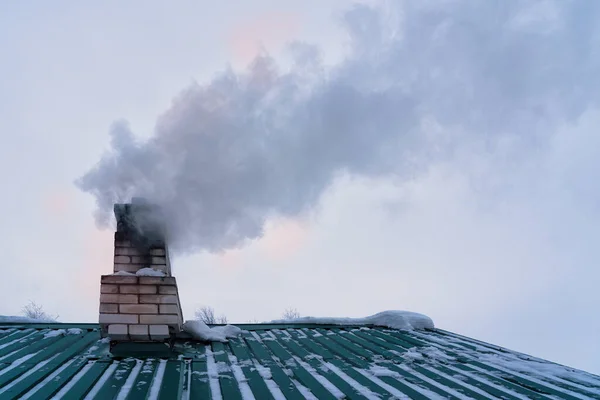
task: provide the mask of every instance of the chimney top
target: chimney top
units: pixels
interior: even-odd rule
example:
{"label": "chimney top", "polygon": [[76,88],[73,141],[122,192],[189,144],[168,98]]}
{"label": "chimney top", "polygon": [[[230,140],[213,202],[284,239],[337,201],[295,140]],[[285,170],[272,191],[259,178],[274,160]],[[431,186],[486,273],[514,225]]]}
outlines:
{"label": "chimney top", "polygon": [[138,197],[133,197],[130,203],[114,204],[114,212],[117,223],[117,232],[130,240],[138,246],[146,248],[157,246],[164,246],[166,239],[164,219],[160,207],[151,203],[144,198]]}
{"label": "chimney top", "polygon": [[146,198],[142,197],[132,197],[131,202],[132,204],[145,205],[149,205],[150,203]]}

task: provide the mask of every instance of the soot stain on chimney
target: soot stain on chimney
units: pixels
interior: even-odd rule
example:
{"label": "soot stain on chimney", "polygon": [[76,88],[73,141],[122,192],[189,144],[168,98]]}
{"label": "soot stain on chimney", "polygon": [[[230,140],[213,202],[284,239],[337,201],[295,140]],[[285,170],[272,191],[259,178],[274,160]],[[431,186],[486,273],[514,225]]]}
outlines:
{"label": "soot stain on chimney", "polygon": [[164,223],[159,207],[149,203],[145,199],[139,198],[133,198],[131,204],[114,204],[114,212],[117,223],[117,230],[115,234],[115,240],[122,241],[128,241],[138,250],[141,263],[146,267],[152,265],[152,259],[151,250],[158,248],[165,248],[166,246]]}

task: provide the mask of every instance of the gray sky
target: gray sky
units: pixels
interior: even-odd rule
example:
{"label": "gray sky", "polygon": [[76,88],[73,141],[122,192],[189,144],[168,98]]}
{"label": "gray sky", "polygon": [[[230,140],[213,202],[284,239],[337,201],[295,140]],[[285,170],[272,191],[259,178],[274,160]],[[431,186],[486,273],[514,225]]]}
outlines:
{"label": "gray sky", "polygon": [[[234,321],[277,319],[285,307],[296,307],[303,315],[363,317],[386,309],[404,309],[428,314],[439,327],[600,374],[598,270],[600,137],[597,80],[591,79],[598,70],[598,32],[584,29],[597,10],[556,6],[559,2],[521,2],[507,29],[525,29],[523,49],[540,39],[539,53],[515,53],[514,60],[497,59],[474,39],[472,48],[458,47],[432,55],[423,50],[424,42],[398,62],[405,74],[428,68],[438,57],[447,65],[460,66],[464,59],[472,63],[457,72],[472,72],[466,81],[436,80],[433,67],[426,104],[437,119],[421,119],[419,132],[427,138],[427,147],[443,152],[413,174],[353,175],[340,173],[311,209],[299,215],[268,218],[264,236],[220,255],[200,254],[173,259],[186,317],[191,317],[196,306],[211,305]],[[277,58],[282,56],[286,42],[300,40],[319,45],[325,64],[336,64],[348,50],[348,40],[339,21],[349,1],[257,1],[218,6],[210,2],[107,2],[91,5],[68,1],[17,3],[0,6],[0,131],[3,139],[0,151],[0,174],[5,190],[0,203],[5,212],[1,231],[5,264],[0,290],[6,296],[0,314],[17,314],[28,300],[36,301],[65,321],[91,322],[97,319],[99,276],[112,270],[112,232],[98,230],[93,222],[94,200],[72,184],[98,161],[109,145],[109,128],[116,119],[125,118],[136,135],[146,137],[180,91],[194,82],[208,82],[229,63],[239,71],[264,47]],[[496,8],[463,7],[466,18],[494,21]],[[498,79],[474,79],[474,60],[497,68]],[[542,40],[565,25],[582,27],[566,32],[557,44]],[[482,122],[460,107],[480,106],[469,98],[489,100],[478,109],[486,119]],[[490,143],[481,132],[496,132],[506,130]],[[496,43],[512,38],[505,31],[498,31]],[[477,50],[473,57],[463,55],[471,49]],[[473,120],[451,123],[466,116]]]}

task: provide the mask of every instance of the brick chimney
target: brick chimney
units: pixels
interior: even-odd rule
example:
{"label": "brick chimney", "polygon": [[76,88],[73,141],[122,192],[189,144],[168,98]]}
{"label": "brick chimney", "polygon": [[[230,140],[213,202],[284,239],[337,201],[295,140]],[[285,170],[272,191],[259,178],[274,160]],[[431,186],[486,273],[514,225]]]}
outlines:
{"label": "brick chimney", "polygon": [[[114,211],[117,222],[114,245],[114,274],[101,276],[100,312],[99,321],[103,337],[108,337],[113,343],[126,342],[169,342],[169,339],[181,331],[183,320],[175,276],[171,276],[171,271],[163,219],[159,208],[138,198],[133,198],[131,204],[115,204]],[[156,276],[136,275],[142,268],[150,268],[163,272],[165,276]]]}

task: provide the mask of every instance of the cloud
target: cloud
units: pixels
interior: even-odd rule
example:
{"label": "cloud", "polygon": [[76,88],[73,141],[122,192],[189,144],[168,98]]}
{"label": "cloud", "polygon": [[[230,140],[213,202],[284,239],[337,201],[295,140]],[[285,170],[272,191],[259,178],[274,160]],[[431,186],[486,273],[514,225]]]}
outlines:
{"label": "cloud", "polygon": [[[125,123],[114,124],[112,150],[78,182],[79,187],[97,197],[100,221],[108,220],[114,202],[126,200],[133,195],[145,196],[164,207],[172,243],[179,252],[214,251],[237,247],[264,235],[265,223],[273,217],[293,218],[312,209],[339,174],[373,177],[393,176],[401,181],[424,174],[436,163],[454,159],[457,152],[471,152],[479,155],[465,159],[463,168],[479,169],[485,175],[486,158],[502,158],[495,167],[509,167],[545,145],[558,127],[576,121],[586,110],[597,107],[600,90],[597,75],[600,60],[595,50],[598,40],[598,28],[591,16],[598,15],[598,5],[586,1],[547,2],[545,18],[533,18],[530,4],[521,2],[405,1],[378,6],[356,5],[345,13],[343,19],[348,35],[348,53],[338,65],[326,69],[320,62],[318,51],[298,53],[292,67],[283,71],[266,53],[257,57],[247,71],[238,74],[228,69],[209,83],[190,86],[175,99],[171,108],[158,119],[154,137],[139,142]],[[510,183],[479,180],[480,190],[500,190]]]}
{"label": "cloud", "polygon": [[266,225],[264,236],[258,241],[257,246],[269,259],[276,261],[284,261],[291,258],[300,251],[307,240],[310,233],[306,221],[298,219],[281,219],[279,220],[271,220]]}
{"label": "cloud", "polygon": [[228,43],[235,61],[245,66],[261,54],[263,48],[268,48],[272,50],[277,50],[281,48],[298,34],[301,24],[301,16],[297,14],[289,12],[268,12],[240,22],[234,28],[229,35]]}

